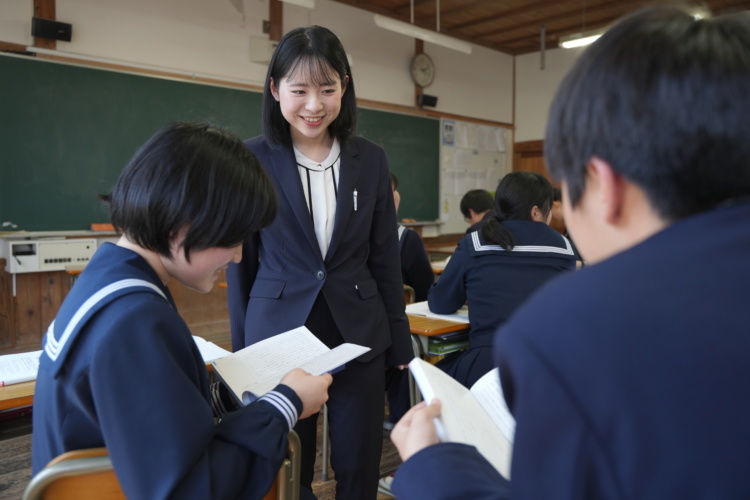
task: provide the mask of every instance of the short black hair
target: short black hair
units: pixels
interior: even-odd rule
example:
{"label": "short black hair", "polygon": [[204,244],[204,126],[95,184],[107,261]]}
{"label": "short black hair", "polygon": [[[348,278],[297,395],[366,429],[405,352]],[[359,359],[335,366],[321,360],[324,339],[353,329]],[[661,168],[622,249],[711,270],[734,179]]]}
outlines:
{"label": "short black hair", "polygon": [[392,172],[390,172],[390,177],[392,186],[394,190],[397,190],[398,188],[399,182],[398,178],[396,174]]}
{"label": "short black hair", "polygon": [[552,201],[555,202],[561,202],[562,200],[562,196],[561,189],[557,187],[553,187],[553,197]]}
{"label": "short black hair", "polygon": [[481,189],[473,189],[465,193],[460,202],[460,210],[465,218],[470,218],[469,208],[476,213],[480,213],[488,211],[493,208],[493,199],[491,194],[487,190]]}
{"label": "short black hair", "polygon": [[551,210],[553,197],[553,188],[549,181],[541,174],[525,171],[517,171],[505,175],[500,181],[495,195],[493,216],[486,221],[482,227],[482,237],[486,242],[500,245],[506,250],[512,249],[515,245],[515,240],[512,234],[501,222],[508,220],[531,220],[531,211],[536,205],[545,218]]}
{"label": "short black hair", "polygon": [[353,78],[347,56],[342,44],[333,32],[322,26],[297,27],[290,31],[281,39],[271,58],[264,86],[262,109],[262,126],[265,137],[272,146],[282,145],[290,147],[292,142],[288,123],[281,113],[280,105],[272,95],[270,85],[272,78],[278,88],[282,79],[288,77],[298,70],[309,71],[313,79],[320,85],[330,84],[331,77],[337,75],[344,89],[339,116],[330,124],[328,129],[332,136],[343,142],[355,133],[357,118],[356,97]]}
{"label": "short black hair", "polygon": [[689,10],[673,7],[659,7],[642,10],[621,20],[583,52],[559,88],[550,110],[545,142],[545,155],[549,171],[556,180],[566,182],[571,205],[577,205],[584,190],[588,161],[595,156],[607,161],[617,173],[640,187],[657,213],[666,220],[677,220],[712,208],[730,199],[741,198],[750,194],[750,138],[750,15],[746,12],[705,19],[694,17]]}
{"label": "short black hair", "polygon": [[229,131],[207,123],[177,122],[165,126],[153,135],[136,153],[119,177],[111,193],[103,197],[108,202],[111,222],[116,228],[140,246],[171,258],[170,243],[180,230],[187,227],[183,243],[184,253],[189,262],[189,250],[216,247],[229,248],[238,245],[253,233],[270,224],[275,217],[278,204],[273,184],[255,156],[247,149],[238,136]]}

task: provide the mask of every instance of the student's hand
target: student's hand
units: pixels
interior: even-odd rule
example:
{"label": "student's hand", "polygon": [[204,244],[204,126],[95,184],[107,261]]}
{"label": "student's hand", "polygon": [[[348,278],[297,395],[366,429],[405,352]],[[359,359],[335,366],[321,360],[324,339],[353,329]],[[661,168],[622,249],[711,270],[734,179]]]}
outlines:
{"label": "student's hand", "polygon": [[433,419],[440,415],[441,403],[436,397],[428,406],[424,401],[410,409],[394,427],[390,436],[397,449],[402,460],[405,461],[414,454],[423,449],[439,442],[435,425]]}
{"label": "student's hand", "polygon": [[314,376],[299,368],[296,368],[285,375],[280,382],[294,390],[295,392],[302,401],[303,409],[300,419],[308,417],[318,412],[321,408],[328,398],[328,388],[332,382],[332,377],[329,373],[318,376]]}

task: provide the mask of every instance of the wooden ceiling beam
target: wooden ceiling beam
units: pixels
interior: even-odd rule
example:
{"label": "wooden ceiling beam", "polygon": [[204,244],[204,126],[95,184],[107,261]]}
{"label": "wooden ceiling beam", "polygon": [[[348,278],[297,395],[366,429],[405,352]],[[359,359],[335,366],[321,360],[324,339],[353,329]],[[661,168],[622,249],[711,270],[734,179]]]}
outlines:
{"label": "wooden ceiling beam", "polygon": [[[526,23],[513,25],[503,30],[489,30],[475,35],[477,39],[525,28],[531,26],[539,26],[544,24],[549,27],[556,21],[582,13],[581,8],[567,10],[557,14],[553,14],[547,17],[541,18],[536,18],[532,21]],[[637,4],[642,5],[644,0],[609,0],[611,1],[597,4],[586,9],[585,14],[590,14],[615,7],[621,7],[626,5]],[[509,15],[505,13],[468,23],[464,23],[458,26],[450,26],[451,29],[462,29],[498,20]],[[550,3],[546,0],[539,3]]]}

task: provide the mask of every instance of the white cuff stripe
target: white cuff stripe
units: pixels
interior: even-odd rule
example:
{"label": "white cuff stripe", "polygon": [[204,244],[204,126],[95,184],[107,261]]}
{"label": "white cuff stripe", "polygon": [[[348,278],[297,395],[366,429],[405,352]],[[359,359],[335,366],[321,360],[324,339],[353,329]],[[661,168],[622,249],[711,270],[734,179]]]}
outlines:
{"label": "white cuff stripe", "polygon": [[281,393],[276,391],[270,391],[259,399],[271,404],[282,414],[287,422],[290,430],[293,428],[296,423],[298,418],[298,414],[296,409],[289,399]]}
{"label": "white cuff stripe", "polygon": [[214,382],[211,387],[212,399],[214,412],[218,417],[222,417],[229,413],[226,409],[223,403],[219,387],[219,382]]}

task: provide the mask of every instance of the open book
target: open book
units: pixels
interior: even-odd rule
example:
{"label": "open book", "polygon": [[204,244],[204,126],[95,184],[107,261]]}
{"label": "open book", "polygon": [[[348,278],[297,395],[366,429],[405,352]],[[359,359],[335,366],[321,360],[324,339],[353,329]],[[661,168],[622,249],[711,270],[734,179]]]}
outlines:
{"label": "open book", "polygon": [[39,360],[42,350],[32,352],[4,355],[0,356],[0,386],[4,386],[24,382],[31,381],[36,379],[39,366]]}
{"label": "open book", "polygon": [[295,368],[300,368],[314,375],[319,375],[336,371],[349,361],[367,352],[370,348],[348,343],[330,349],[312,334],[306,327],[303,326],[266,339],[213,362],[214,371],[242,404],[246,405],[273,389],[288,372]]}
{"label": "open book", "polygon": [[442,402],[441,415],[435,421],[439,437],[442,442],[457,442],[472,445],[506,478],[510,479],[510,470],[513,438],[515,431],[515,421],[506,404],[502,392],[497,368],[487,373],[474,384],[470,390],[435,366],[419,358],[415,358],[410,362],[409,367],[422,393],[424,400],[429,402],[436,397]]}

